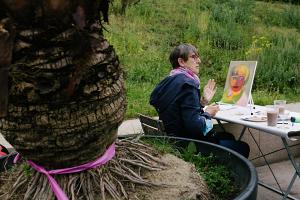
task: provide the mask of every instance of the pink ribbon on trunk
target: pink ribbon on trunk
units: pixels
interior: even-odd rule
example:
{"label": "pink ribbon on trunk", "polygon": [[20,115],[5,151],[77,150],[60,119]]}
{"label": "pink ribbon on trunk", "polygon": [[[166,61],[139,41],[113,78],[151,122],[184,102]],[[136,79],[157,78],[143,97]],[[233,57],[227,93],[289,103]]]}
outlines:
{"label": "pink ribbon on trunk", "polygon": [[52,170],[47,171],[46,169],[41,166],[38,165],[31,161],[27,162],[37,171],[46,175],[50,184],[51,188],[55,195],[57,199],[58,200],[67,200],[69,199],[56,181],[51,175],[58,174],[64,174],[75,173],[83,171],[90,169],[93,169],[105,164],[107,162],[113,158],[115,154],[115,143],[113,143],[106,151],[101,157],[93,161],[82,165],[69,168]]}

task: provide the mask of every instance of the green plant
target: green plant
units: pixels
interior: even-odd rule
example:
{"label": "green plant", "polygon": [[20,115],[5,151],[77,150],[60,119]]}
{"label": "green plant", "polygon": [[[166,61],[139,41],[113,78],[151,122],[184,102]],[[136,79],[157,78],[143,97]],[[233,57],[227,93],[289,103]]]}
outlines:
{"label": "green plant", "polygon": [[272,44],[269,40],[269,39],[263,36],[260,37],[254,36],[252,38],[252,43],[250,47],[246,52],[246,57],[250,59],[254,59],[256,60],[260,54],[261,54],[264,49],[270,48]]}
{"label": "green plant", "polygon": [[245,36],[245,32],[242,32],[242,27],[239,25],[235,23],[225,25],[220,23],[212,22],[210,25],[209,32],[209,36],[208,36],[211,42],[211,46],[215,48],[217,48],[225,50],[236,50],[242,48],[247,45],[244,43],[248,40],[244,40]]}
{"label": "green plant", "polygon": [[181,150],[181,156],[184,160],[195,164],[196,167],[200,174],[202,174],[212,194],[215,194],[220,199],[231,199],[238,192],[238,188],[233,182],[233,176],[230,172],[224,165],[217,163],[216,157],[212,153],[208,156],[204,156],[200,154],[196,154],[197,152],[196,144],[194,142],[190,142],[187,147]]}
{"label": "green plant", "polygon": [[227,23],[231,24],[234,23],[243,24],[247,24],[251,23],[251,13],[254,6],[255,1],[253,0],[244,1],[236,0],[232,0],[222,1],[218,0],[216,4],[214,4],[212,11],[212,16],[214,20],[218,22],[227,24]]}
{"label": "green plant", "polygon": [[169,153],[176,155],[180,155],[179,151],[175,148],[174,149],[175,144],[174,141],[172,141],[166,138],[154,138],[156,137],[151,138],[150,136],[150,138],[144,137],[146,138],[142,138],[142,141],[148,144],[149,144],[159,151],[159,152],[164,154]]}
{"label": "green plant", "polygon": [[291,3],[299,5],[299,0],[258,0],[258,1],[273,2],[278,2]]}
{"label": "green plant", "polygon": [[300,11],[299,6],[288,4],[276,4],[276,6],[267,6],[271,4],[265,3],[258,3],[258,5],[255,9],[255,12],[258,18],[265,24],[269,26],[279,26],[283,27],[300,29]]}
{"label": "green plant", "polygon": [[171,153],[176,155],[182,158],[182,159],[195,165],[198,172],[202,175],[206,182],[212,194],[214,194],[216,199],[224,200],[231,199],[236,195],[238,191],[238,187],[234,184],[233,180],[233,176],[230,172],[228,168],[221,164],[217,162],[216,158],[212,153],[208,156],[200,155],[202,154],[197,154],[197,148],[195,142],[189,142],[186,146],[186,143],[180,143],[170,140],[162,138],[143,138],[142,140],[147,143],[150,144],[161,152],[164,153]]}
{"label": "green plant", "polygon": [[276,34],[272,40],[272,47],[263,50],[263,53],[259,57],[259,66],[257,69],[255,80],[257,88],[261,88],[265,89],[267,88],[271,91],[277,91],[280,93],[287,92],[285,91],[291,92],[296,91],[296,89],[300,83],[300,70],[299,66],[300,60],[299,56],[300,48],[300,42],[291,42],[293,41],[298,41],[292,35],[288,38],[281,35]]}
{"label": "green plant", "polygon": [[293,28],[299,29],[298,30],[299,32],[300,28],[300,12],[299,7],[291,6],[289,6],[289,7],[285,9],[282,15],[285,20],[286,24],[287,24],[286,26]]}
{"label": "green plant", "polygon": [[25,163],[21,164],[23,165],[23,170],[24,174],[28,177],[32,176],[32,168],[28,165],[30,164]]}

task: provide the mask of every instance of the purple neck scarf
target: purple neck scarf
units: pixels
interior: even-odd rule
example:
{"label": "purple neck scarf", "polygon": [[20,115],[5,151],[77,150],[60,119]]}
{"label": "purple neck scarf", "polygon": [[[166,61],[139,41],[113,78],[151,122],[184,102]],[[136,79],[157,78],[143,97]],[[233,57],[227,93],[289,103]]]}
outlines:
{"label": "purple neck scarf", "polygon": [[178,74],[183,74],[192,79],[196,83],[199,88],[200,86],[200,81],[199,77],[190,70],[186,68],[182,67],[178,67],[172,70],[171,71],[169,75],[172,76],[174,76]]}
{"label": "purple neck scarf", "polygon": [[[69,199],[53,177],[50,175],[57,174],[63,174],[76,173],[90,169],[93,169],[105,164],[107,162],[113,158],[115,154],[115,143],[113,143],[106,151],[101,157],[93,161],[82,165],[69,168],[62,169],[52,170],[47,171],[46,169],[41,166],[38,165],[31,161],[27,161],[31,166],[33,168],[37,171],[46,175],[50,184],[51,188],[55,195],[57,199],[58,200],[67,200]],[[15,162],[19,157],[18,155],[16,159]]]}

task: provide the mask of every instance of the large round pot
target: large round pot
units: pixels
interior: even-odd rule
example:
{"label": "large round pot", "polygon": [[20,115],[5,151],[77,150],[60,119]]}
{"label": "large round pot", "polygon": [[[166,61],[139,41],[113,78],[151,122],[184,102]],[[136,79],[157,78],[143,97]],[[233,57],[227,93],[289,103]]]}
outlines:
{"label": "large round pot", "polygon": [[176,137],[162,136],[143,136],[146,137],[150,137],[170,139],[182,144],[191,142],[195,142],[197,145],[197,150],[203,155],[210,155],[211,153],[216,157],[216,161],[225,166],[230,170],[234,177],[234,182],[239,187],[240,193],[233,200],[256,200],[257,196],[257,189],[258,181],[256,169],[250,161],[241,155],[229,149],[219,145],[202,141],[190,139]]}
{"label": "large round pot", "polygon": [[[257,188],[258,182],[257,173],[252,163],[248,160],[239,154],[227,148],[214,144],[202,141],[195,140],[183,138],[162,136],[145,136],[143,137],[169,139],[173,140],[182,144],[190,142],[196,142],[198,149],[203,155],[208,155],[212,153],[216,158],[216,161],[225,166],[229,169],[234,176],[234,180],[235,184],[239,186],[240,192],[233,200],[256,200],[257,194]],[[11,155],[13,156],[0,158],[0,172],[4,170],[3,164],[8,160],[6,168],[12,165],[12,161],[15,155]]]}

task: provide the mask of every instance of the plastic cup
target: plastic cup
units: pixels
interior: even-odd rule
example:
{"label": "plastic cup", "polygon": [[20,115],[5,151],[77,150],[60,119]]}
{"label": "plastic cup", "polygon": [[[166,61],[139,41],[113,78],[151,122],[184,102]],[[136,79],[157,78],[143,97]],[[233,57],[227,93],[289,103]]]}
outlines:
{"label": "plastic cup", "polygon": [[285,110],[286,100],[274,100],[274,106],[278,108],[279,112],[279,115],[283,115],[285,112]]}
{"label": "plastic cup", "polygon": [[270,126],[276,126],[278,121],[278,109],[274,107],[267,107],[267,112],[266,110],[267,118],[267,125]]}

